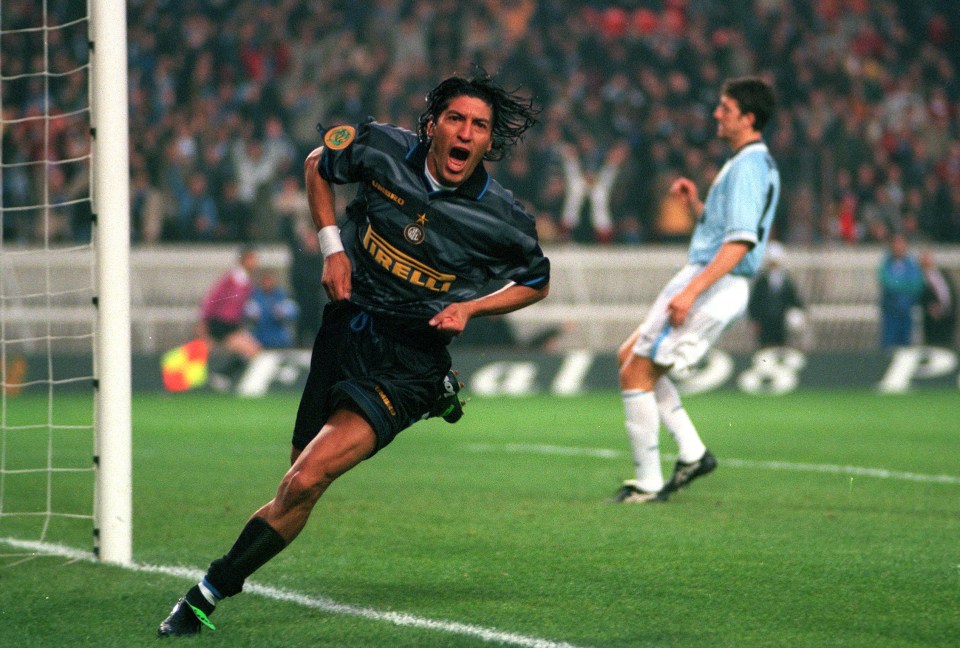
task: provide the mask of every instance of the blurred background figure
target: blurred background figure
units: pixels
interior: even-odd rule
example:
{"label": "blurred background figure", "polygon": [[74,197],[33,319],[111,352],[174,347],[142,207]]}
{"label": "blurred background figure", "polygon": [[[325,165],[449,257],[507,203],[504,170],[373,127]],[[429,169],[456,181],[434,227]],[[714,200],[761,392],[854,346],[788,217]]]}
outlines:
{"label": "blurred background figure", "polygon": [[906,237],[900,233],[893,233],[889,239],[889,250],[882,261],[878,273],[881,292],[881,346],[885,348],[909,345],[914,341],[914,310],[919,304],[921,295],[924,289],[924,274],[917,259],[910,253]]}
{"label": "blurred background figure", "polygon": [[322,285],[323,258],[315,228],[305,221],[288,218],[281,224],[290,254],[289,274],[293,297],[300,309],[295,328],[295,345],[302,348],[312,348],[321,324],[323,306],[328,302],[327,297]]}
{"label": "blurred background figure", "polygon": [[275,217],[273,202],[273,184],[279,175],[285,162],[282,150],[274,146],[265,146],[264,141],[254,138],[236,141],[232,150],[232,163],[237,183],[237,197],[252,216],[249,233],[254,240],[263,241],[273,241],[279,238],[278,224]]}
{"label": "blurred background figure", "polygon": [[144,168],[131,166],[131,231],[132,241],[153,245],[160,241],[164,225],[164,216],[163,193],[152,184],[148,173]]}
{"label": "blurred background figure", "polygon": [[770,241],[766,253],[765,264],[752,287],[748,308],[748,314],[758,347],[787,346],[790,331],[802,332],[805,327],[806,317],[796,284],[784,266],[786,253],[783,245],[777,241]]}
{"label": "blurred background figure", "polygon": [[245,308],[246,317],[252,322],[254,336],[263,348],[274,349],[288,348],[294,345],[294,326],[301,310],[298,305],[279,284],[277,273],[272,270],[263,270],[260,280]]}
{"label": "blurred background figure", "polygon": [[611,243],[614,237],[614,221],[610,208],[611,191],[618,174],[629,153],[629,146],[624,142],[618,142],[607,151],[603,151],[588,133],[580,133],[576,145],[568,144],[561,145],[559,149],[566,192],[561,221],[565,236],[579,242]]}
{"label": "blurred background figure", "polygon": [[920,299],[923,310],[923,342],[928,345],[953,348],[954,344],[957,311],[956,300],[956,289],[948,273],[938,267],[932,253],[928,248],[921,252],[920,261],[924,279],[924,289]]}
{"label": "blurred background figure", "polygon": [[176,220],[176,227],[181,241],[190,242],[209,242],[225,240],[225,234],[220,225],[216,203],[209,189],[206,176],[200,172],[192,172],[189,177],[182,191],[177,197]]}
{"label": "blurred background figure", "polygon": [[202,301],[200,321],[198,325],[198,336],[206,339],[213,349],[220,348],[230,356],[218,366],[211,362],[210,386],[219,391],[225,391],[230,388],[250,360],[260,352],[262,346],[244,324],[245,307],[253,291],[252,276],[258,266],[259,261],[256,249],[244,248],[240,253],[237,264],[222,275],[207,292]]}

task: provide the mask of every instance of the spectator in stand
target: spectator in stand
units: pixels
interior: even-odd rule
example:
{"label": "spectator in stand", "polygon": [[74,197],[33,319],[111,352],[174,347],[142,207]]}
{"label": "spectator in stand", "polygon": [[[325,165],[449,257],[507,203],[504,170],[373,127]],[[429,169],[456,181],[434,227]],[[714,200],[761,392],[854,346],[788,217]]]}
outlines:
{"label": "spectator in stand", "polygon": [[273,197],[273,208],[279,221],[281,233],[285,231],[286,223],[292,223],[306,222],[309,217],[309,207],[306,192],[301,186],[301,181],[296,175],[287,175],[282,180],[278,190]]}
{"label": "spectator in stand", "polygon": [[160,240],[164,225],[162,195],[151,183],[148,172],[144,167],[131,167],[131,232],[133,241],[146,243],[151,245],[155,244]]}
{"label": "spectator in stand", "polygon": [[271,116],[266,119],[264,130],[265,134],[264,141],[264,149],[268,158],[275,161],[276,166],[275,175],[285,175],[292,172],[293,163],[297,153],[296,146],[288,134],[280,117],[276,116]]}
{"label": "spectator in stand", "polygon": [[923,324],[924,344],[954,349],[954,344],[957,313],[957,294],[955,286],[948,273],[938,266],[930,249],[924,249],[919,257],[924,279],[924,289],[920,299],[923,310]]}
{"label": "spectator in stand", "polygon": [[258,254],[254,248],[244,248],[240,253],[237,264],[222,275],[206,293],[202,302],[198,334],[214,347],[219,347],[230,356],[221,367],[211,367],[211,386],[218,390],[227,390],[238,377],[248,362],[260,352],[261,345],[244,324],[246,304],[253,291],[252,276],[258,266]]}
{"label": "spectator in stand", "polygon": [[[564,0],[547,3],[451,3],[438,0],[388,4],[329,0],[321,10],[302,1],[275,3],[268,12],[257,0],[128,3],[132,154],[145,158],[156,189],[173,192],[176,178],[167,179],[167,167],[181,163],[157,154],[173,142],[187,158],[183,178],[202,164],[213,194],[228,178],[213,180],[209,146],[225,163],[215,168],[241,185],[241,195],[256,216],[253,239],[276,239],[269,202],[257,203],[247,195],[248,178],[243,168],[231,165],[231,146],[255,139],[250,123],[264,114],[263,135],[283,159],[293,144],[300,157],[310,149],[318,114],[360,122],[370,110],[378,121],[410,127],[408,107],[418,105],[435,71],[463,69],[472,62],[509,71],[510,84],[530,86],[545,108],[543,130],[585,127],[604,150],[621,137],[645,155],[660,143],[672,150],[700,149],[711,136],[703,130],[720,78],[743,68],[774,81],[783,108],[768,138],[785,180],[780,222],[787,241],[860,243],[884,235],[887,214],[878,215],[873,193],[892,165],[902,168],[902,192],[924,184],[924,193],[946,201],[948,209],[931,211],[916,220],[918,238],[960,243],[960,197],[948,198],[960,181],[960,78],[956,36],[960,31],[960,15],[944,0],[897,0],[844,3],[745,0],[738,9],[755,17],[751,24],[731,22],[725,0],[649,3],[635,10]],[[66,160],[71,140],[89,139],[81,119],[45,142],[39,116],[48,104],[79,110],[77,75],[51,79],[49,88],[26,72],[43,52],[40,41],[12,31],[0,41],[0,54],[11,89],[4,94],[4,161],[14,161],[18,151],[50,150],[31,159]],[[856,176],[863,165],[875,179],[855,203],[845,198],[843,227],[814,228],[803,222],[794,236],[788,207],[801,192],[815,203],[799,215],[831,213],[841,172]],[[42,3],[20,3],[19,25],[62,24],[80,17],[83,3],[56,2],[41,16]],[[49,43],[58,70],[82,68],[86,62],[86,35],[71,29]],[[651,165],[635,182],[640,202],[629,217],[651,220],[662,192],[654,184],[664,171]],[[10,169],[1,178],[7,206],[42,187],[37,169]],[[529,141],[530,169],[546,169],[553,154]],[[668,174],[707,183],[688,160],[680,159]],[[18,238],[38,236],[11,213],[3,226]],[[654,223],[642,223],[645,236],[623,235],[622,241],[660,240]],[[622,216],[617,201],[611,203],[615,232]],[[530,202],[531,212],[542,212],[548,205]]]}
{"label": "spectator in stand", "polygon": [[254,336],[264,349],[281,349],[293,346],[294,340],[293,327],[299,315],[299,307],[295,301],[289,297],[285,289],[279,285],[277,274],[274,270],[264,270],[261,275],[259,285],[254,289],[250,299],[245,306],[245,316],[252,322]]}
{"label": "spectator in stand", "polygon": [[766,251],[766,264],[757,277],[751,289],[748,308],[748,314],[757,343],[760,348],[787,345],[789,331],[795,327],[791,323],[801,324],[803,319],[803,305],[794,282],[784,265],[786,253],[783,245],[777,241],[770,241]]}
{"label": "spectator in stand", "polygon": [[522,150],[511,156],[498,165],[496,175],[498,179],[502,177],[504,185],[513,187],[514,196],[525,205],[531,205],[536,197],[538,190],[541,186],[541,180],[537,175],[530,162],[528,151]]}
{"label": "spectator in stand", "polygon": [[49,208],[45,210],[45,218],[37,219],[35,225],[37,238],[41,240],[45,239],[51,241],[67,241],[75,239],[72,227],[74,220],[73,213],[75,207],[72,203],[67,187],[67,175],[61,166],[52,164],[47,167],[47,204],[61,206],[56,208]]}
{"label": "spectator in stand", "polygon": [[557,217],[561,213],[564,201],[565,187],[563,178],[554,174],[546,175],[544,184],[537,193],[537,199],[531,202],[531,208],[534,213],[539,239],[545,243],[557,243],[563,241],[563,233]]}
{"label": "spectator in stand", "polygon": [[252,232],[253,206],[241,200],[239,196],[239,190],[236,180],[231,178],[224,182],[218,202],[218,214],[226,233],[226,240],[250,243],[253,239]]}
{"label": "spectator in stand", "polygon": [[176,222],[180,240],[190,242],[209,242],[225,240],[225,231],[219,221],[216,202],[208,190],[206,176],[198,171],[191,173],[187,181],[186,191],[179,197],[176,214]]}
{"label": "spectator in stand", "polygon": [[[581,132],[577,137],[577,145],[561,145],[560,154],[566,186],[566,194],[561,223],[563,230],[568,237],[578,242],[611,243],[614,237],[614,223],[610,208],[611,191],[621,167],[629,154],[629,146],[624,142],[617,143],[606,153],[597,147],[595,139],[588,132]],[[583,213],[585,209],[589,212],[585,220]]]}
{"label": "spectator in stand", "polygon": [[882,261],[878,273],[881,291],[881,346],[885,348],[910,345],[914,340],[914,309],[918,306],[924,287],[924,275],[918,260],[909,252],[908,241],[902,233],[895,233],[889,237],[889,251]]}
{"label": "spectator in stand", "polygon": [[279,237],[279,230],[273,214],[272,193],[273,183],[284,161],[279,147],[267,148],[262,140],[252,137],[235,143],[232,152],[232,162],[236,175],[239,201],[247,208],[252,216],[250,226],[252,239],[260,241],[275,240]]}

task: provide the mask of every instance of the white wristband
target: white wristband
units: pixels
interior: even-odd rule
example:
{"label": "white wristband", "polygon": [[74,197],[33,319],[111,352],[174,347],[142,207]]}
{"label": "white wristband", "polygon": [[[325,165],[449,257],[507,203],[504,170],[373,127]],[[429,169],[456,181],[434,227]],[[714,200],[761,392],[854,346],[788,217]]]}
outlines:
{"label": "white wristband", "polygon": [[337,225],[323,226],[317,233],[323,258],[326,258],[333,254],[345,251],[339,233],[339,229]]}

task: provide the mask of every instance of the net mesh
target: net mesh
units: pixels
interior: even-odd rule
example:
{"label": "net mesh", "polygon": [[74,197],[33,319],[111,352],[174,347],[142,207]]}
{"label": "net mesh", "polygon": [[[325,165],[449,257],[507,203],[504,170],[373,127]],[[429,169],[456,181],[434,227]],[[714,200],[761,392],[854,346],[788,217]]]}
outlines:
{"label": "net mesh", "polygon": [[94,397],[93,347],[96,327],[94,250],[92,245],[91,160],[88,11],[85,2],[53,3],[46,0],[0,0],[0,105],[2,136],[0,155],[0,357],[0,536],[88,545],[94,513]]}

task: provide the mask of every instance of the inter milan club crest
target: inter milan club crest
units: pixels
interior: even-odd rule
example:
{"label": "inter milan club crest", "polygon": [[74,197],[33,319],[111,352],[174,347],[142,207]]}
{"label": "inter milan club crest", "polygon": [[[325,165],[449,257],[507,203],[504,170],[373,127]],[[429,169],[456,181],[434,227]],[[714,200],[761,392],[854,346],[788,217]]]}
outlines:
{"label": "inter milan club crest", "polygon": [[403,233],[406,240],[412,244],[417,245],[421,244],[425,237],[425,231],[424,226],[427,222],[426,213],[422,213],[417,219],[416,222],[412,222],[405,226]]}

